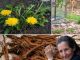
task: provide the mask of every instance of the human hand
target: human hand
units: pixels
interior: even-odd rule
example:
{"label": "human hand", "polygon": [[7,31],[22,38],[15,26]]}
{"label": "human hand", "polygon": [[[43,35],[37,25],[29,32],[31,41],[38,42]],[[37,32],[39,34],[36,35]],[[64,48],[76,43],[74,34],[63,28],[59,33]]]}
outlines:
{"label": "human hand", "polygon": [[55,54],[55,48],[51,45],[47,45],[49,46],[46,46],[44,50],[45,52],[45,54],[48,59],[49,60],[53,60],[55,58],[53,57]]}

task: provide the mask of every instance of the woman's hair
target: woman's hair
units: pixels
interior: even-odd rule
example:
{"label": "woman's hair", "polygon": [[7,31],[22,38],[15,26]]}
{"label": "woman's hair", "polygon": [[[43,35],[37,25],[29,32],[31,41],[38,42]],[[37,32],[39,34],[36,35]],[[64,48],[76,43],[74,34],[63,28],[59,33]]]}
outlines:
{"label": "woman's hair", "polygon": [[80,52],[80,48],[75,41],[76,40],[71,37],[67,36],[62,36],[57,40],[56,45],[57,45],[62,42],[66,42],[72,50],[73,48],[74,50],[74,54],[78,54],[76,53]]}

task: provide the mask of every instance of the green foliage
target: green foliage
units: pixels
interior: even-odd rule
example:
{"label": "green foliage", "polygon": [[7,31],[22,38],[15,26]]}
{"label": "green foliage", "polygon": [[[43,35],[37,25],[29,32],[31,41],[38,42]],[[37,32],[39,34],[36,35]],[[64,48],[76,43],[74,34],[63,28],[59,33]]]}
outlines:
{"label": "green foliage", "polygon": [[56,29],[51,32],[54,34],[59,34],[65,31],[62,29]]}
{"label": "green foliage", "polygon": [[73,13],[69,13],[68,15],[67,13],[67,18],[66,16],[67,20],[76,22],[76,23],[80,24],[80,15],[77,15]]}
{"label": "green foliage", "polygon": [[63,4],[63,0],[56,0],[56,6],[59,7],[60,6],[61,8]]}
{"label": "green foliage", "polygon": [[74,33],[75,31],[75,29],[73,28],[68,28],[66,31],[70,33]]}
{"label": "green foliage", "polygon": [[[15,6],[11,4],[8,3],[9,4],[5,3],[5,6],[6,8],[3,9],[1,8],[0,8],[0,11],[4,10],[5,9],[11,10],[12,12],[11,15],[8,16],[2,16],[2,15],[0,15],[0,24],[2,25],[2,27],[4,27],[3,31],[4,30],[4,33],[6,33],[6,34],[9,33],[10,31],[13,31],[13,30],[21,30],[24,26],[27,25],[25,21],[28,17],[32,16],[35,17],[38,20],[38,23],[37,23],[39,26],[44,26],[45,24],[48,23],[48,18],[45,16],[47,12],[51,10],[50,6],[48,5],[47,6],[44,4],[44,2],[42,2],[36,7],[36,4],[25,5],[24,3],[20,3],[18,5]],[[8,17],[14,17],[19,19],[19,24],[15,26],[11,27],[10,26],[4,25],[4,22]],[[6,27],[8,27],[6,28]],[[26,30],[26,28],[25,29]],[[36,7],[36,8],[35,7]],[[36,24],[35,24],[36,25]],[[5,29],[5,30],[4,30]]]}

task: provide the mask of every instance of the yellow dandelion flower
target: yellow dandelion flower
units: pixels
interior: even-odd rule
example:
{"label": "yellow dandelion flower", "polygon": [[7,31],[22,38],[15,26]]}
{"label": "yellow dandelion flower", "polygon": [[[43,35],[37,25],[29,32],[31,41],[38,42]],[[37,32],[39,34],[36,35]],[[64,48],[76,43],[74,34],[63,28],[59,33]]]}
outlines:
{"label": "yellow dandelion flower", "polygon": [[14,26],[19,23],[19,20],[16,18],[7,18],[9,19],[5,20],[5,24],[9,26]]}
{"label": "yellow dandelion flower", "polygon": [[38,22],[36,18],[32,17],[28,17],[26,20],[26,22],[32,25],[36,24]]}
{"label": "yellow dandelion flower", "polygon": [[2,10],[0,14],[4,16],[10,15],[12,11],[10,10]]}

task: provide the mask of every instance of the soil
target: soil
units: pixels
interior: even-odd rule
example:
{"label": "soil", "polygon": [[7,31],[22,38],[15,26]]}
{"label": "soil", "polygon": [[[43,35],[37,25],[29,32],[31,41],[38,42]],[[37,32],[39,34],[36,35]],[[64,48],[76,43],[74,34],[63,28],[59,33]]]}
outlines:
{"label": "soil", "polygon": [[[51,30],[53,34],[53,31],[57,30],[58,29],[60,30],[60,29],[63,30],[64,32],[59,33],[59,34],[80,34],[80,24],[78,24],[76,22],[73,21],[70,21],[68,22],[65,20],[65,18],[61,18],[56,20],[54,20],[54,18],[51,19],[52,22],[51,22]],[[79,1],[74,9],[74,11],[71,11],[71,7],[70,8],[69,7],[67,7],[67,14],[69,12],[70,13],[70,12],[74,12],[76,15],[80,15],[80,1]],[[73,30],[74,29],[74,31],[73,32],[66,31],[68,28],[71,28]],[[62,14],[60,14],[60,17]],[[55,34],[58,34],[58,33],[55,33]],[[54,8],[53,6],[52,8]],[[59,13],[60,11],[58,11]],[[60,10],[60,9],[59,9]],[[59,14],[58,14],[59,15]]]}
{"label": "soil", "polygon": [[[65,31],[60,33],[61,34],[80,34],[80,24],[78,24],[74,22],[67,22],[69,23],[64,24],[66,23],[56,24],[54,25],[53,23],[52,26],[51,30],[53,31],[57,29],[60,29]],[[67,31],[67,29],[69,29],[70,28],[75,30],[72,32]]]}

